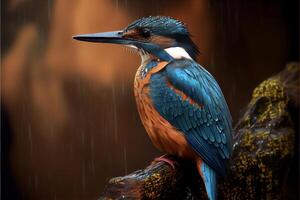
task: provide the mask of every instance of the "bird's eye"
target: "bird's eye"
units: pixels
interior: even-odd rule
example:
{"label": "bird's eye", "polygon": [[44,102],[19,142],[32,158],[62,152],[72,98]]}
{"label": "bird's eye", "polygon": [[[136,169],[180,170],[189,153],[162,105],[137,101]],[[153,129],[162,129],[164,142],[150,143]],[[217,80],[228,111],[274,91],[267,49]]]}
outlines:
{"label": "bird's eye", "polygon": [[151,35],[150,30],[146,28],[140,30],[140,34],[145,38],[149,38]]}

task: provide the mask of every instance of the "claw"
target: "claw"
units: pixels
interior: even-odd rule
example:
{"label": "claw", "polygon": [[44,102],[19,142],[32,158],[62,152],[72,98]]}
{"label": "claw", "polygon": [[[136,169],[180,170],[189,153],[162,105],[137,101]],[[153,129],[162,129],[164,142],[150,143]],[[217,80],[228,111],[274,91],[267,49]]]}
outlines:
{"label": "claw", "polygon": [[154,164],[159,162],[163,162],[168,164],[173,168],[171,169],[175,169],[175,166],[177,163],[178,162],[173,159],[172,158],[172,157],[166,154],[165,155],[155,158],[153,162],[151,163]]}

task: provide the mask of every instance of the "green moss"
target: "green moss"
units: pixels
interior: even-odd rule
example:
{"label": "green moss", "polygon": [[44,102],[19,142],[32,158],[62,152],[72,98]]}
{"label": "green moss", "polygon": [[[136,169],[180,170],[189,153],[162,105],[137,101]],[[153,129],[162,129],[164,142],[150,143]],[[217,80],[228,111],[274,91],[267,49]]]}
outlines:
{"label": "green moss", "polygon": [[285,173],[284,169],[289,165],[288,161],[292,158],[294,150],[294,135],[288,110],[288,105],[289,99],[287,95],[286,89],[279,76],[274,76],[258,85],[253,92],[252,98],[248,106],[248,110],[245,114],[238,127],[239,131],[237,135],[234,151],[232,157],[231,172],[229,176],[230,180],[220,186],[223,199],[275,199],[279,199],[278,195],[282,188],[281,184]]}
{"label": "green moss", "polygon": [[254,105],[257,101],[258,99],[265,98],[266,100],[265,105],[259,112],[257,119],[258,122],[263,122],[272,120],[277,118],[284,114],[287,111],[285,110],[288,100],[287,95],[286,95],[283,84],[280,82],[279,77],[274,77],[263,82],[254,90],[250,104],[250,105]]}
{"label": "green moss", "polygon": [[284,115],[289,114],[286,112],[287,104],[289,100],[285,90],[284,84],[281,81],[279,76],[275,76],[262,82],[260,85],[255,88],[253,93],[252,98],[248,106],[250,108],[248,112],[246,112],[244,116],[241,124],[250,127],[255,124],[259,124],[265,126],[264,123],[269,123],[279,118]]}

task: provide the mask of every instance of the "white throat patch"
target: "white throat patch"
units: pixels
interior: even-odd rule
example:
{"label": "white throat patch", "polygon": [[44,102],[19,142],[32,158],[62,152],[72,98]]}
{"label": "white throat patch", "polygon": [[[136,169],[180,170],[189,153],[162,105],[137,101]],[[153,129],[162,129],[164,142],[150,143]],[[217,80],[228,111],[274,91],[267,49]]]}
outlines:
{"label": "white throat patch", "polygon": [[[186,52],[184,48],[180,47],[172,47],[164,49],[167,53],[175,59],[179,59],[184,58],[188,59],[193,60],[190,55]],[[142,49],[138,50],[138,51],[141,57],[142,61],[142,63],[144,63],[151,59],[151,55]],[[133,45],[126,45],[126,46],[131,48],[137,50],[137,49],[138,48]]]}
{"label": "white throat patch", "polygon": [[193,60],[190,56],[185,50],[184,48],[180,47],[172,47],[164,49],[169,55],[176,59],[186,58],[187,59]]}

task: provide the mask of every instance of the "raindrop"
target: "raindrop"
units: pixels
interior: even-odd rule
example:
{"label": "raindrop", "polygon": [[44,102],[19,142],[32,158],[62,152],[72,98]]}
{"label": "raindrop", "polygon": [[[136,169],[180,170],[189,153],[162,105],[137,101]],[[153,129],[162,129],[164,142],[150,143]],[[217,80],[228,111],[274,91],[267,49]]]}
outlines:
{"label": "raindrop", "polygon": [[124,159],[124,171],[126,175],[127,173],[127,152],[126,145],[124,145],[123,153]]}
{"label": "raindrop", "polygon": [[122,96],[126,95],[125,94],[125,87],[124,78],[122,76],[122,82],[121,86]]}
{"label": "raindrop", "polygon": [[80,132],[81,133],[81,137],[82,145],[86,144],[85,143],[85,133],[82,129]]}
{"label": "raindrop", "polygon": [[91,155],[91,170],[93,175],[95,176],[95,163],[94,154],[95,156],[94,149],[94,140],[92,136],[91,137],[90,141]]}
{"label": "raindrop", "polygon": [[86,179],[85,168],[85,164],[83,161],[82,170],[82,190],[85,191],[86,185]]}
{"label": "raindrop", "polygon": [[29,123],[28,128],[28,136],[30,148],[30,153],[32,156],[33,150],[33,146],[32,137],[32,133],[31,126]]}
{"label": "raindrop", "polygon": [[39,185],[38,176],[36,174],[34,178],[34,182],[35,190],[39,189],[38,188],[38,183]]}
{"label": "raindrop", "polygon": [[52,3],[51,0],[48,0],[48,19],[50,19],[51,15],[51,7]]}
{"label": "raindrop", "polygon": [[116,6],[117,10],[119,6],[119,1],[117,0],[116,1]]}
{"label": "raindrop", "polygon": [[31,176],[28,176],[28,187],[31,188]]}
{"label": "raindrop", "polygon": [[113,114],[114,130],[114,138],[116,142],[118,139],[118,130],[117,115],[116,97],[116,93],[114,83],[112,86],[112,96],[113,110]]}
{"label": "raindrop", "polygon": [[70,144],[70,154],[74,153],[73,152],[73,146],[74,145]]}

